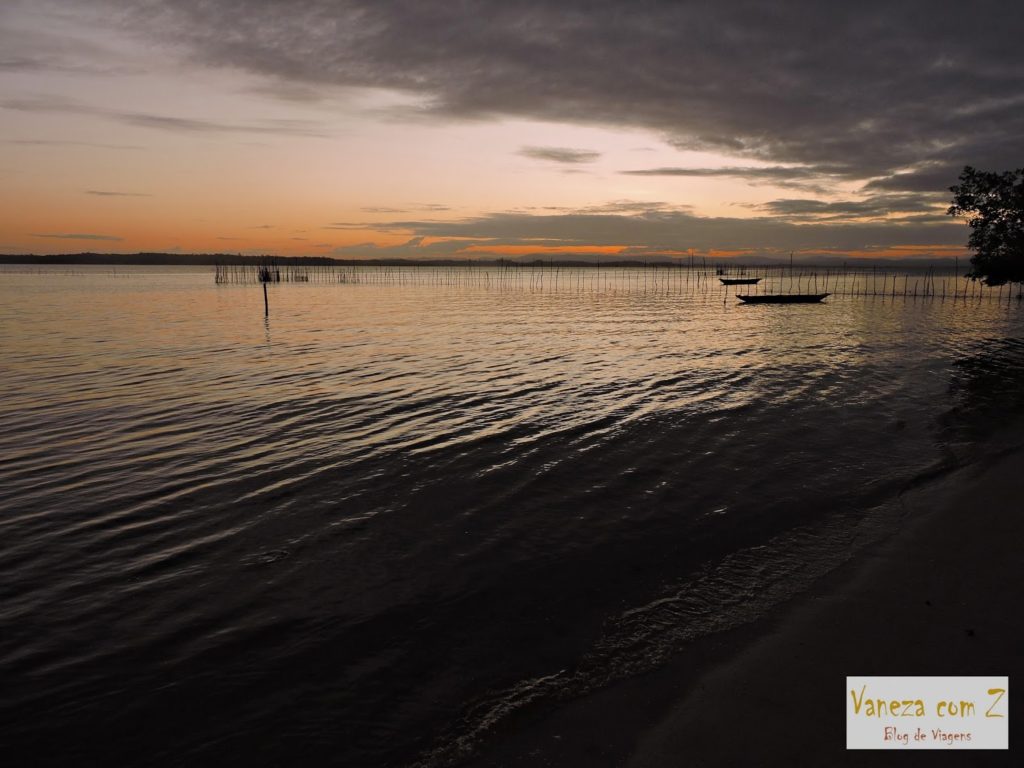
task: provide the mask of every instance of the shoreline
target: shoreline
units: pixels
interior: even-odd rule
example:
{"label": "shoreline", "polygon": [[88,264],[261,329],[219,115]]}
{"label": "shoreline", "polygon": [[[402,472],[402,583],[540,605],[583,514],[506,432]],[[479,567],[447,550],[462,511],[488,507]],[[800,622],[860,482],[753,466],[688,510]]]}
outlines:
{"label": "shoreline", "polygon": [[[900,499],[910,512],[893,535],[874,543],[794,597],[751,624],[702,638],[663,668],[582,697],[515,718],[489,740],[468,766],[619,766],[657,768],[662,766],[809,765],[869,765],[888,758],[877,753],[845,750],[845,676],[850,675],[1010,675],[1024,670],[1024,617],[1014,612],[1024,596],[1024,525],[1018,485],[1024,474],[1024,450],[1019,446],[964,465],[945,476],[906,491]],[[1009,765],[1011,752],[961,751],[942,759],[945,765]],[[937,758],[932,750],[891,758],[901,765],[932,765]],[[1020,738],[1019,718],[1010,717],[1010,749]]]}

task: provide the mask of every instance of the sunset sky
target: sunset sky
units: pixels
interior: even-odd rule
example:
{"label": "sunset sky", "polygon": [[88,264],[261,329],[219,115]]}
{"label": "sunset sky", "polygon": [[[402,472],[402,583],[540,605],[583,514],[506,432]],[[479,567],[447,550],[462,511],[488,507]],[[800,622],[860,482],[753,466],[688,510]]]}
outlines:
{"label": "sunset sky", "polygon": [[416,258],[541,254],[613,254],[640,258],[682,254],[963,256],[967,228],[944,213],[962,165],[1000,171],[1024,165],[1024,56],[1019,52],[1024,13],[1018,3],[868,2],[471,2],[288,0],[4,0],[0,14],[0,253],[179,251]]}

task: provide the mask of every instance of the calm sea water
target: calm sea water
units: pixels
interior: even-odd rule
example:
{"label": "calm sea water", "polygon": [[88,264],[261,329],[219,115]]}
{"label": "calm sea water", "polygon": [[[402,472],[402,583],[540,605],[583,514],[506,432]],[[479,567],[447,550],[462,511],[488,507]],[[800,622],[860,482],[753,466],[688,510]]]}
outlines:
{"label": "calm sea water", "polygon": [[10,753],[66,764],[99,758],[156,764],[214,761],[233,764],[440,764],[468,753],[512,711],[584,692],[657,665],[698,637],[754,619],[900,522],[899,492],[958,462],[983,458],[996,434],[1024,412],[1024,310],[1016,301],[837,297],[820,306],[740,306],[718,291],[699,293],[630,277],[623,285],[567,280],[557,287],[447,280],[271,286],[268,321],[258,286],[214,285],[212,270],[83,269],[0,272],[0,681],[0,739]]}

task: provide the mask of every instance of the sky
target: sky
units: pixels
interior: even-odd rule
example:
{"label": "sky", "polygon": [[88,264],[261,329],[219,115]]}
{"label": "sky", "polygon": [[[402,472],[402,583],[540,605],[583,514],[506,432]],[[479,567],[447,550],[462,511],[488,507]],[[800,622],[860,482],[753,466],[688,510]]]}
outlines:
{"label": "sky", "polygon": [[637,2],[412,0],[5,0],[0,5],[0,253],[136,252],[140,251],[422,258],[602,256],[620,258],[766,256],[920,258],[964,256],[967,228],[944,213],[963,165],[998,171],[1024,166],[1024,5],[1011,2]]}

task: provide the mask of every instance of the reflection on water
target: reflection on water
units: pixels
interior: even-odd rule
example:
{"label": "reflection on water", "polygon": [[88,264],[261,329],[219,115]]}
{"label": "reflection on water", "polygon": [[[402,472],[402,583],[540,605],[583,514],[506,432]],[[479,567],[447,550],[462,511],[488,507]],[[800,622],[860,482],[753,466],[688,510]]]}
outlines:
{"label": "reflection on water", "polygon": [[941,419],[950,439],[972,440],[982,438],[1017,413],[1024,411],[1024,338],[997,338],[983,340],[953,362],[949,386],[954,407]]}
{"label": "reflection on water", "polygon": [[[123,271],[121,280],[84,271],[4,275],[0,287],[5,397],[0,402],[0,665],[5,742],[54,759],[59,728],[63,759],[131,756],[144,744],[156,762],[179,763],[198,756],[264,764],[305,760],[355,765],[407,760],[447,733],[457,752],[506,712],[539,697],[571,695],[659,662],[702,634],[748,619],[848,555],[859,526],[915,476],[985,437],[977,407],[1005,422],[1020,411],[1022,312],[1015,302],[836,296],[823,306],[738,306],[723,293],[643,289],[638,278],[602,291],[497,288],[488,282],[271,285],[268,320],[258,286],[215,285],[208,270]],[[949,435],[951,422],[975,426]]]}

